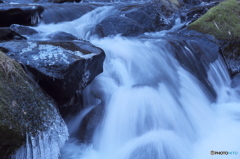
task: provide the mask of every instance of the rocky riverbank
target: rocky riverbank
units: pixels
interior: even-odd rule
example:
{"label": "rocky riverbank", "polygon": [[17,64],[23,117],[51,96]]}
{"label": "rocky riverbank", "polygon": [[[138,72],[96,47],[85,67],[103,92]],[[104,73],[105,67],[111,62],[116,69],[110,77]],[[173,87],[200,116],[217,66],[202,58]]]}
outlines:
{"label": "rocky riverbank", "polygon": [[[10,1],[4,0],[0,6],[0,21],[3,21],[0,26],[0,97],[0,135],[5,137],[0,139],[2,144],[0,146],[0,156],[6,157],[20,151],[26,151],[27,145],[36,146],[39,151],[42,150],[40,147],[28,142],[33,139],[39,142],[44,141],[41,135],[52,140],[52,143],[45,143],[51,145],[59,145],[56,151],[52,152],[53,159],[58,158],[59,150],[67,138],[67,128],[61,116],[65,117],[72,113],[83,109],[83,99],[82,92],[86,86],[92,82],[96,76],[103,71],[103,65],[105,58],[104,50],[87,41],[90,36],[101,39],[105,37],[118,35],[128,37],[152,38],[148,34],[165,30],[170,30],[176,25],[176,21],[181,21],[182,26],[173,32],[169,32],[168,36],[175,37],[182,37],[183,41],[182,46],[190,44],[186,41],[192,39],[211,46],[213,53],[220,52],[223,56],[233,78],[235,78],[234,87],[239,80],[240,64],[239,25],[239,1],[233,0],[227,0],[219,4],[219,2],[209,3],[196,0],[172,1],[165,0],[141,3],[106,3],[105,6],[112,6],[109,11],[109,15],[105,15],[96,21],[93,26],[91,25],[79,29],[88,29],[84,40],[80,38],[72,32],[59,31],[46,34],[31,26],[37,26],[44,23],[48,24],[52,23],[59,24],[69,21],[73,21],[80,17],[84,17],[87,13],[98,12],[102,10],[96,10],[105,4],[80,3],[82,4],[64,3],[74,1],[37,1],[38,4],[27,4],[32,2],[31,0],[21,1],[23,4],[10,4]],[[197,47],[192,49],[197,51],[195,56],[206,60],[208,64],[216,60],[217,54],[203,54],[201,48]],[[202,67],[189,68],[184,58],[186,55],[176,55],[183,65],[193,73],[197,71],[200,76]],[[95,108],[89,116],[94,116],[94,113],[101,114],[102,108],[99,110]],[[84,120],[84,129],[88,129],[89,117]],[[83,134],[81,138],[90,138],[87,134]],[[45,3],[47,2],[56,2],[61,4]],[[207,78],[205,74],[198,78]],[[204,83],[208,86],[208,80]],[[14,3],[20,3],[13,0]],[[43,155],[38,158],[44,158]],[[43,151],[49,151],[45,149]]]}

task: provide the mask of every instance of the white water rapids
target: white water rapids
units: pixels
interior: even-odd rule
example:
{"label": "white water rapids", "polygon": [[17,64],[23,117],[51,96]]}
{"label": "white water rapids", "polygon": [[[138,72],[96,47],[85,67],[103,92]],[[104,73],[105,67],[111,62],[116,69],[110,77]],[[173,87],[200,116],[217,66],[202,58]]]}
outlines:
{"label": "white water rapids", "polygon": [[[220,57],[213,63],[211,63],[207,72],[207,78],[217,94],[216,101],[212,102],[208,96],[208,90],[204,88],[202,82],[190,72],[185,69],[179,61],[175,59],[170,49],[165,47],[166,41],[161,39],[147,40],[143,40],[136,38],[124,38],[120,36],[110,37],[100,39],[90,36],[89,31],[94,25],[106,16],[114,11],[113,7],[100,7],[78,19],[74,21],[57,24],[41,25],[37,29],[45,33],[49,33],[55,31],[65,31],[71,33],[79,38],[90,40],[90,42],[104,50],[106,54],[106,58],[104,64],[104,72],[96,77],[94,81],[86,89],[87,95],[99,98],[104,106],[104,114],[99,125],[95,129],[92,142],[87,144],[81,143],[73,139],[68,142],[62,151],[60,159],[235,159],[240,158],[240,99],[239,92],[230,87],[231,81],[227,69],[223,61]],[[238,152],[238,154],[230,155],[210,155],[211,150],[218,151]],[[98,102],[88,106],[93,108]],[[186,46],[185,49],[192,53]],[[69,124],[69,129],[74,130]],[[88,103],[91,101],[84,101]]]}

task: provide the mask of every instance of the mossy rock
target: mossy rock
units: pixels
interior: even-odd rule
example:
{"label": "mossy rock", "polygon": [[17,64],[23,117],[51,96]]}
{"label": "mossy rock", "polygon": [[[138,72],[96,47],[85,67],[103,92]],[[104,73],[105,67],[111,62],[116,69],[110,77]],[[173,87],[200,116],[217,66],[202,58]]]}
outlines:
{"label": "mossy rock", "polygon": [[191,29],[204,33],[212,35],[218,39],[221,40],[240,40],[240,1],[234,0],[227,0],[210,9],[207,13],[200,17],[200,18],[189,25],[188,28]]}
{"label": "mossy rock", "polygon": [[0,137],[0,156],[3,158],[8,156],[15,152],[19,148],[25,144],[26,140],[26,134],[31,133],[34,137],[34,134],[39,132],[46,131],[56,122],[55,118],[59,118],[59,115],[55,108],[54,104],[51,98],[46,95],[41,90],[35,82],[31,80],[18,63],[8,57],[1,52],[0,53]]}

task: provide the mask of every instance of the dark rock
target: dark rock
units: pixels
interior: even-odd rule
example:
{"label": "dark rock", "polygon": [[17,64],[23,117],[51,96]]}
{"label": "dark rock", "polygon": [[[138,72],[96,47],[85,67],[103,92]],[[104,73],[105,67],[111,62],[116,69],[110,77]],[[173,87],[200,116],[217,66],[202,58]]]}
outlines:
{"label": "dark rock", "polygon": [[50,23],[56,23],[64,21],[71,21],[75,19],[79,18],[83,15],[91,11],[96,8],[96,5],[92,4],[85,4],[82,3],[78,4],[45,4],[44,7],[45,10],[44,11],[42,14],[42,21],[47,24]]}
{"label": "dark rock", "polygon": [[17,4],[13,4],[15,5],[9,4],[5,4],[0,6],[0,18],[1,24],[0,22],[0,27],[8,27],[13,24],[27,25],[30,26],[36,25],[40,22],[41,16],[40,16],[44,9],[42,6],[36,5],[31,5],[23,4],[25,5]]}
{"label": "dark rock", "polygon": [[69,40],[78,40],[78,38],[69,33],[64,32],[60,31],[59,31],[52,33],[47,36],[47,38],[51,39],[52,40],[66,40],[64,41]]}
{"label": "dark rock", "polygon": [[[52,99],[43,92],[41,90],[37,84],[32,80],[29,77],[23,70],[20,65],[16,63],[16,62],[0,52],[0,137],[0,154],[1,158],[7,157],[15,152],[21,147],[24,149],[24,144],[29,143],[28,148],[25,147],[25,150],[31,151],[46,152],[48,148],[40,144],[37,145],[33,148],[29,142],[29,141],[26,141],[27,135],[30,137],[30,141],[35,140],[34,142],[42,143],[46,143],[42,138],[37,135],[44,136],[49,144],[49,147],[52,143],[55,147],[57,144],[62,145],[67,138],[67,129],[65,124],[58,112]],[[59,134],[61,138],[57,137]]]}
{"label": "dark rock", "polygon": [[107,101],[104,90],[106,90],[105,85],[100,84],[98,80],[93,80],[93,82],[86,87],[83,92],[83,97],[84,101],[83,106],[84,104],[84,109],[83,109],[77,114],[72,117],[72,114],[70,115],[66,118],[65,119],[69,126],[69,132],[71,136],[76,138],[82,142],[83,143],[91,143],[93,138],[92,138],[94,134],[96,128],[102,120],[102,119],[104,115],[104,105],[105,105]]}
{"label": "dark rock", "polygon": [[205,7],[201,7],[197,6],[199,7],[194,7],[186,11],[181,13],[181,20],[184,21],[188,21],[192,22],[196,20],[202,15],[206,13],[208,9]]}
{"label": "dark rock", "polygon": [[128,17],[134,20],[139,23],[142,27],[144,27],[146,31],[150,32],[152,31],[156,31],[170,29],[172,25],[172,23],[169,19],[172,15],[172,13],[174,13],[167,9],[162,5],[155,6],[154,4],[147,4],[143,6],[142,6],[136,10],[132,10],[125,13],[124,13],[126,17]]}
{"label": "dark rock", "polygon": [[240,74],[238,73],[237,75],[233,76],[232,82],[231,83],[231,87],[234,88],[240,95]]}
{"label": "dark rock", "polygon": [[221,52],[224,58],[231,75],[234,76],[236,74],[240,73],[240,41],[221,41]]}
{"label": "dark rock", "polygon": [[120,11],[115,15],[109,16],[104,19],[98,24],[96,26],[92,34],[96,34],[100,37],[104,37],[112,35],[120,34],[123,36],[136,36],[144,33],[145,32],[150,32],[164,30],[169,29],[173,26],[174,22],[174,12],[168,9],[162,5],[161,4],[157,5],[150,3],[146,3],[148,4],[128,5],[120,5],[115,7]]}
{"label": "dark rock", "polygon": [[98,104],[84,117],[80,126],[79,125],[78,133],[76,135],[77,138],[81,141],[85,143],[91,143],[93,138],[94,132],[94,131],[101,121],[104,114],[104,108],[103,104]]}
{"label": "dark rock", "polygon": [[203,45],[202,49],[203,48],[207,48],[207,50],[203,52],[201,48],[197,49],[196,48],[196,53],[200,53],[199,51],[201,50],[201,55],[204,59],[208,61],[207,63],[211,63],[215,62],[218,58],[219,57],[220,49],[219,41],[212,36],[207,34],[201,33],[194,30],[191,30],[187,28],[183,28],[180,30],[176,33],[174,33],[170,35],[177,38],[181,38],[185,41],[194,41]]}
{"label": "dark rock", "polygon": [[75,103],[81,103],[81,92],[94,78],[96,76],[103,71],[102,67],[105,56],[104,52],[100,49],[87,42],[79,41],[69,42],[38,41],[40,42],[11,42],[1,43],[0,46],[8,49],[9,51],[7,55],[15,59],[19,62],[25,65],[28,71],[37,79],[40,86],[49,94],[54,98],[60,107],[67,106],[72,106],[77,104]]}
{"label": "dark rock", "polygon": [[154,23],[155,21],[143,11],[141,10],[135,10],[137,11],[132,11],[125,14],[125,16],[134,20],[137,22],[141,25],[142,25],[142,27],[146,28],[147,31],[154,31],[154,30],[156,27]]}
{"label": "dark rock", "polygon": [[205,56],[208,56],[208,59],[213,59],[210,61],[215,61],[216,58],[218,53],[220,53],[223,57],[226,64],[228,68],[230,75],[233,76],[239,73],[240,71],[240,41],[236,40],[237,41],[233,41],[219,40],[214,37],[214,36],[207,34],[202,33],[192,30],[186,29],[184,29],[180,31],[176,36],[183,35],[187,38],[189,39],[193,39],[197,40],[203,44],[206,45],[208,45],[211,50],[209,50],[210,53],[205,54]]}
{"label": "dark rock", "polygon": [[155,27],[155,31],[166,30],[171,28],[174,23],[175,19],[175,14],[176,10],[173,9],[168,7],[163,4],[155,4],[149,3],[151,4],[146,4],[142,7],[138,8],[147,14],[153,22]]}
{"label": "dark rock", "polygon": [[7,53],[8,51],[6,48],[0,47],[0,51],[4,53]]}
{"label": "dark rock", "polygon": [[209,65],[214,62],[219,58],[220,54],[220,47],[218,43],[218,39],[217,41],[213,36],[204,34],[193,30],[190,30],[186,28],[184,28],[176,33],[175,35],[171,34],[172,39],[167,41],[169,41],[166,47],[170,48],[173,52],[175,52],[174,56],[175,56],[183,67],[184,68],[190,72],[201,81],[203,88],[207,90],[208,96],[211,101],[214,102],[216,98],[216,93],[213,88],[208,79],[207,72],[209,68]]}
{"label": "dark rock", "polygon": [[100,37],[105,37],[107,36],[120,34],[123,36],[136,36],[141,34],[145,32],[146,31],[144,27],[143,27],[135,21],[129,18],[121,16],[111,16],[107,18],[106,18],[97,25],[94,31],[94,34],[96,34]]}
{"label": "dark rock", "polygon": [[0,28],[0,41],[4,41],[15,40],[25,40],[26,38],[15,32],[9,28]]}
{"label": "dark rock", "polygon": [[240,89],[240,74],[236,74],[233,78],[232,81],[231,86],[234,88],[239,87]]}
{"label": "dark rock", "polygon": [[[94,2],[92,3],[96,2],[96,0],[83,0],[80,2],[89,3]],[[110,3],[114,1],[108,0],[97,0],[97,2],[101,2],[99,3],[105,2],[109,2]]]}
{"label": "dark rock", "polygon": [[153,0],[152,2],[156,5],[160,7],[158,8],[164,7],[168,9],[168,10],[177,11],[178,11],[183,4],[182,4],[181,0]]}
{"label": "dark rock", "polygon": [[195,40],[197,39],[192,40],[190,39],[186,40],[182,39],[183,40],[169,40],[167,45],[166,47],[170,48],[174,54],[174,55],[179,62],[182,66],[184,68],[196,77],[202,83],[202,87],[208,91],[204,91],[209,95],[207,95],[209,99],[210,100],[214,102],[216,98],[216,93],[209,81],[208,77],[207,72],[209,68],[209,65],[218,59],[219,49],[218,45],[213,43],[209,44],[207,40],[205,42],[200,39]]}
{"label": "dark rock", "polygon": [[211,8],[217,5],[218,4],[220,3],[218,2],[214,2],[212,3],[208,3],[204,5],[200,5],[195,7],[192,7],[188,9],[182,11],[181,14],[181,20],[187,22],[191,23],[192,22],[196,20],[202,16],[204,14]]}
{"label": "dark rock", "polygon": [[10,29],[21,35],[31,35],[36,34],[39,32],[27,26],[20,25],[16,24],[14,24],[10,26]]}
{"label": "dark rock", "polygon": [[190,6],[194,5],[198,5],[201,4],[202,1],[200,0],[180,0],[182,4],[186,5],[186,6],[190,5]]}

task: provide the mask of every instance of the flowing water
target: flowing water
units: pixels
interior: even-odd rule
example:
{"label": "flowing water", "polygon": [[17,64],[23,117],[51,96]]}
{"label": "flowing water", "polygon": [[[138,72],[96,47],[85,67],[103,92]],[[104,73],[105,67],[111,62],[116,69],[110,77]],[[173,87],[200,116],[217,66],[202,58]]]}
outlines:
{"label": "flowing water", "polygon": [[[65,31],[71,33],[79,38],[87,40],[103,49],[107,55],[104,64],[104,72],[96,77],[94,81],[85,89],[84,96],[85,109],[76,116],[68,124],[70,134],[82,133],[77,127],[88,113],[100,105],[103,105],[103,115],[95,129],[91,139],[89,143],[83,143],[73,138],[67,142],[61,154],[61,159],[235,159],[240,158],[240,99],[239,93],[233,88],[231,88],[231,80],[226,67],[220,55],[215,60],[210,62],[205,59],[197,58],[195,50],[191,48],[194,45],[202,48],[203,54],[211,54],[207,48],[196,41],[184,42],[180,39],[171,43],[172,39],[164,38],[165,33],[161,32],[156,33],[146,34],[147,38],[142,38],[138,37],[132,38],[121,37],[120,35],[99,39],[91,35],[91,30],[97,23],[110,14],[114,14],[118,11],[112,6],[104,6],[96,9],[73,21],[56,24],[41,25],[35,28],[41,31],[43,36],[54,31]],[[233,152],[233,154],[223,155],[211,155],[209,151],[224,151]],[[186,64],[175,55],[182,56],[183,52],[186,56]],[[176,44],[180,45],[181,50],[173,49]]]}

